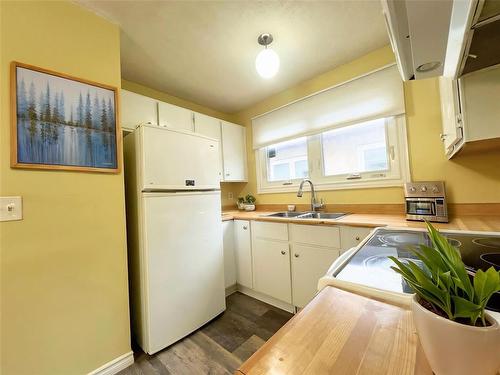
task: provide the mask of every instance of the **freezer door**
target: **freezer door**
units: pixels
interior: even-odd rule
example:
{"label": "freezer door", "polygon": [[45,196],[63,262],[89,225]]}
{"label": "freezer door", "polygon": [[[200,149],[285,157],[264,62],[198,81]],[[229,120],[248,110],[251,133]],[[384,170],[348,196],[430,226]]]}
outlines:
{"label": "freezer door", "polygon": [[221,186],[219,173],[220,169],[219,141],[193,133],[152,126],[141,126],[139,129],[141,142],[142,156],[143,186],[141,190],[186,190],[217,189]]}
{"label": "freezer door", "polygon": [[225,310],[225,299],[220,191],[215,192],[151,193],[143,194],[146,245],[147,281],[147,293],[148,299],[146,315],[148,319],[148,347],[142,349],[152,354],[179,340],[198,328]]}

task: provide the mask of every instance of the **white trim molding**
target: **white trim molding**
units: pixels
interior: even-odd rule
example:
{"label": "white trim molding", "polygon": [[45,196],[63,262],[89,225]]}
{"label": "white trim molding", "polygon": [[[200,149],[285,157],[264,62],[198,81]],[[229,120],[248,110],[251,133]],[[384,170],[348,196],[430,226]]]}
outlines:
{"label": "white trim molding", "polygon": [[118,357],[98,368],[88,373],[88,375],[114,375],[133,364],[134,362],[133,352],[131,351]]}

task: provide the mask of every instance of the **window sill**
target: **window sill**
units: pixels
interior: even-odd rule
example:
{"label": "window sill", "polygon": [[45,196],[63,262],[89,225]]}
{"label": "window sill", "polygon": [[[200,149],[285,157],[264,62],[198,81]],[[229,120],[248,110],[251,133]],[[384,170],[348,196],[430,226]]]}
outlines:
{"label": "window sill", "polygon": [[[406,181],[401,179],[395,180],[384,179],[386,180],[380,180],[358,181],[354,182],[350,181],[333,183],[319,184],[314,184],[315,191],[342,190],[375,188],[396,187],[402,187]],[[258,194],[273,194],[280,193],[297,192],[300,183],[295,183],[291,185],[266,187],[258,186],[257,190]]]}

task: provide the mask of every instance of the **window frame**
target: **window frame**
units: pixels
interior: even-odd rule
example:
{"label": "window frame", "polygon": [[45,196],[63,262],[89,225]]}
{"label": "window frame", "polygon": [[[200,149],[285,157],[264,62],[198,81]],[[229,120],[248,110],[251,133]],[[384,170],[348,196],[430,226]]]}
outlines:
{"label": "window frame", "polygon": [[[326,129],[320,133],[307,136],[308,162],[308,177],[314,182],[316,190],[337,190],[371,188],[402,186],[405,182],[409,181],[410,175],[406,121],[406,115],[399,115],[385,118],[386,126],[386,134],[388,145],[388,160],[391,170],[387,173],[374,171],[361,173],[361,178],[352,180],[346,179],[346,175],[324,176],[323,155],[323,148],[321,142],[321,134],[327,131],[361,123],[360,121]],[[289,181],[267,181],[267,158],[266,151],[267,147],[255,150],[256,164],[257,190],[258,194],[272,193],[295,192],[303,178],[294,179]]]}

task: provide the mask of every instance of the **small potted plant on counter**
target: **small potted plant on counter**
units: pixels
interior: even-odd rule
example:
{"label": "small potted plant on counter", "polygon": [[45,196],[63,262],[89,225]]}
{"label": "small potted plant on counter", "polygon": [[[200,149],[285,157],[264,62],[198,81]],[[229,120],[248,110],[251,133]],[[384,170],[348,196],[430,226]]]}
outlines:
{"label": "small potted plant on counter", "polygon": [[239,197],[237,202],[238,208],[238,209],[248,211],[254,211],[256,207],[255,206],[256,199],[253,195],[249,194],[248,194],[244,197]]}
{"label": "small potted plant on counter", "polygon": [[413,298],[411,307],[416,328],[422,346],[433,372],[437,375],[443,375],[496,374],[500,367],[500,325],[492,316],[485,312],[486,305],[491,296],[500,290],[500,272],[491,267],[486,271],[478,270],[473,277],[469,276],[458,250],[449,243],[431,224],[427,223],[428,233],[433,247],[422,246],[411,250],[422,263],[422,267],[411,261],[403,263],[394,257],[389,257],[397,266],[390,267],[400,274],[416,294]]}

